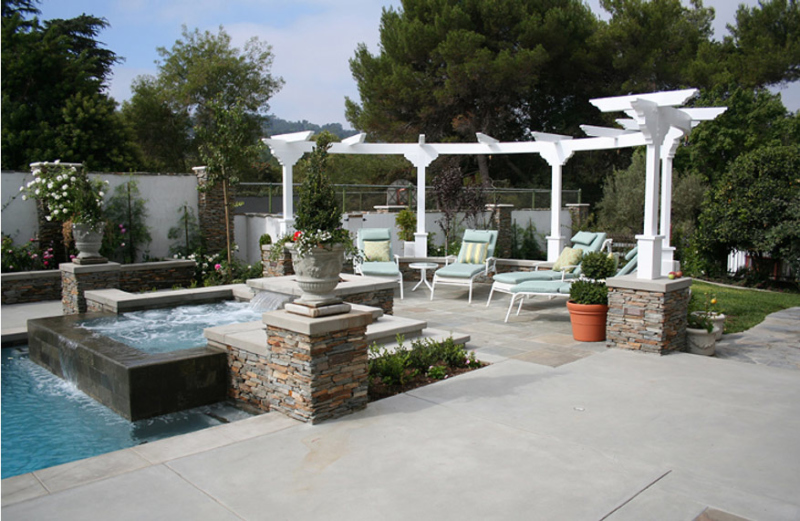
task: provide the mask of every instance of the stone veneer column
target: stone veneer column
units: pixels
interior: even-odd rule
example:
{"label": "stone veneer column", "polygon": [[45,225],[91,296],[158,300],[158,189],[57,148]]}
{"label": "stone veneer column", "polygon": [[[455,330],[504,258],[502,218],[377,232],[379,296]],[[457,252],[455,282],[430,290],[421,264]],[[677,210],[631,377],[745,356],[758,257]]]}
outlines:
{"label": "stone veneer column", "polygon": [[273,245],[264,245],[261,247],[262,269],[262,275],[265,277],[274,277],[294,275],[293,264],[291,254],[288,249],[284,248],[282,254],[274,261],[270,259],[271,252]]}
{"label": "stone veneer column", "polygon": [[685,350],[688,305],[691,278],[645,280],[637,279],[635,275],[607,279],[609,291],[609,309],[607,323],[607,346],[661,354]]}
{"label": "stone veneer column", "polygon": [[512,246],[512,213],[514,206],[513,204],[486,204],[487,210],[492,211],[494,228],[499,231],[495,251],[495,257],[500,258],[510,258]]}
{"label": "stone veneer column", "polygon": [[319,318],[312,318],[290,313],[284,310],[266,312],[262,317],[267,327],[267,349],[266,356],[269,373],[269,393],[270,408],[302,421],[316,423],[348,414],[366,407],[368,382],[368,353],[366,337],[366,327],[372,320],[372,314],[355,312]]}
{"label": "stone veneer column", "polygon": [[104,289],[119,289],[121,267],[119,263],[109,262],[103,264],[79,266],[73,263],[64,263],[60,264],[62,279],[62,306],[64,315],[83,313],[87,312],[87,305],[85,297],[85,291]]}
{"label": "stone veneer column", "polygon": [[[205,241],[205,246],[208,251],[214,253],[225,250],[227,243],[226,239],[225,218],[224,197],[222,183],[220,182],[209,188],[207,167],[201,166],[192,168],[198,180],[198,217],[201,235]],[[230,230],[232,241],[234,236],[234,217],[232,209],[229,213]],[[228,195],[231,202],[234,198],[234,192],[232,187],[228,186]]]}

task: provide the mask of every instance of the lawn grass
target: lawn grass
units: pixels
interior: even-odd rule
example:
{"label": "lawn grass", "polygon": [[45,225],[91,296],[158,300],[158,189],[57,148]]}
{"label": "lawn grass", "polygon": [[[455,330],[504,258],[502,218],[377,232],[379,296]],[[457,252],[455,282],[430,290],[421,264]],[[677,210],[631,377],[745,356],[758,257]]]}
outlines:
{"label": "lawn grass", "polygon": [[691,287],[693,294],[700,294],[704,296],[710,294],[716,297],[717,303],[714,310],[725,314],[727,318],[725,322],[724,333],[735,333],[747,330],[762,322],[768,314],[792,307],[800,306],[800,294],[753,290],[714,285],[694,280]]}

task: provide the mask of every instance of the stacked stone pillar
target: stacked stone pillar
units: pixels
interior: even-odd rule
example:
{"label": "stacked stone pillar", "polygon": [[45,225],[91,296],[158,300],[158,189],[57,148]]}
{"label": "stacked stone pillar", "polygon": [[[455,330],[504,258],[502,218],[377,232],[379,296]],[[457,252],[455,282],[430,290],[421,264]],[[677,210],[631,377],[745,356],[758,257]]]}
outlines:
{"label": "stacked stone pillar", "polygon": [[83,266],[72,263],[61,263],[60,267],[62,278],[62,302],[63,314],[68,315],[88,312],[85,296],[86,291],[114,288],[118,288],[120,284],[120,273],[121,265],[112,261],[102,264]]}
{"label": "stacked stone pillar", "polygon": [[494,256],[500,258],[511,258],[512,242],[512,212],[515,205],[509,204],[487,204],[486,209],[492,212],[494,229],[498,230],[498,236]]}
{"label": "stacked stone pillar", "polygon": [[609,307],[607,323],[607,346],[660,354],[685,350],[686,338],[687,316],[691,279],[687,278],[673,280],[667,279],[646,280],[638,279],[633,275],[608,279],[607,283],[609,290]]}
{"label": "stacked stone pillar", "polygon": [[274,246],[270,245],[263,245],[261,248],[262,270],[263,277],[276,277],[294,275],[294,270],[292,258],[290,251],[283,247],[282,251],[276,260],[271,260],[271,251]]}
{"label": "stacked stone pillar", "polygon": [[293,418],[306,422],[316,423],[348,414],[366,407],[368,382],[368,352],[365,329],[372,319],[371,313],[352,312],[325,317],[312,318],[279,310],[265,313],[263,319],[267,327],[267,348],[266,357],[269,376],[268,390],[270,409],[279,411]]}
{"label": "stacked stone pillar", "polygon": [[[213,187],[209,185],[209,174],[206,166],[192,168],[198,180],[198,217],[201,235],[204,239],[207,252],[219,252],[225,250],[226,246],[225,208],[222,182],[215,183]],[[229,215],[230,232],[232,241],[234,236],[234,216],[231,208]],[[234,200],[233,187],[228,186],[228,196],[230,202]]]}

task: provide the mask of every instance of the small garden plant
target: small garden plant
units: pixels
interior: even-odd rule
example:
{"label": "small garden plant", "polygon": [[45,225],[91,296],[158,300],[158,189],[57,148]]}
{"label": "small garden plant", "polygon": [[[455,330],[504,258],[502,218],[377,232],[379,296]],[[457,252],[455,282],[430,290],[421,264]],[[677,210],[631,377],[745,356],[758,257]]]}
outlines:
{"label": "small garden plant", "polygon": [[397,336],[398,347],[391,351],[374,343],[370,348],[369,373],[369,400],[373,401],[406,391],[474,369],[484,367],[484,363],[477,360],[474,352],[467,352],[463,344],[456,344],[451,336],[443,341],[424,339],[412,341],[410,348],[406,347],[404,337]]}

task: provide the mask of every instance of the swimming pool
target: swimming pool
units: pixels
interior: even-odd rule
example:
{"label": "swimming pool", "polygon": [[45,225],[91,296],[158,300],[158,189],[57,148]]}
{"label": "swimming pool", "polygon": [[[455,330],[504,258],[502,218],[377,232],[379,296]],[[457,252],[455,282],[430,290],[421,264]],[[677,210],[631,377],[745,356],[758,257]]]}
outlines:
{"label": "swimming pool", "polygon": [[26,347],[2,348],[2,478],[9,477],[189,432],[245,418],[251,415],[225,402],[133,422],[126,420],[77,389],[74,384],[64,381],[28,359]]}

